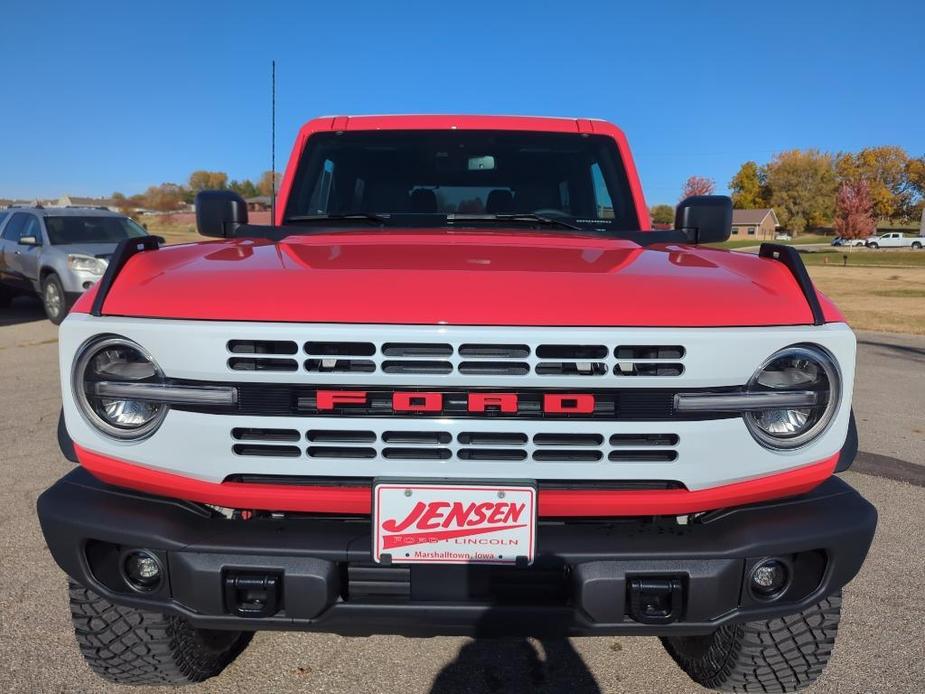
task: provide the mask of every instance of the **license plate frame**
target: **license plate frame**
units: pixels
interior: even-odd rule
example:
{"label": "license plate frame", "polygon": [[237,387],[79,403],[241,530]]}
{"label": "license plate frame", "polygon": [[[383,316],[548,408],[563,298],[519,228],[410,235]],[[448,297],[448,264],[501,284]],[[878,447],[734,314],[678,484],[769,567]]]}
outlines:
{"label": "license plate frame", "polygon": [[[538,497],[535,481],[375,479],[372,488],[372,560],[378,564],[464,564],[531,565],[535,559]],[[392,529],[383,526],[387,521],[392,523]],[[430,504],[443,502],[436,508]]]}

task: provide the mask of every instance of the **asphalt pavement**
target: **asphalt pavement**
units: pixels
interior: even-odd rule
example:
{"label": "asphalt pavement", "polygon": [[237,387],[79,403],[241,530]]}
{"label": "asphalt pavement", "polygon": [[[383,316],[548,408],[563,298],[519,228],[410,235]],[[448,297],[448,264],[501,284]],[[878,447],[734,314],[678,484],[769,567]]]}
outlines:
{"label": "asphalt pavement", "polygon": [[[871,553],[860,575],[846,589],[841,630],[831,664],[812,692],[925,692],[925,649],[921,585],[925,570],[925,491],[916,475],[925,463],[925,338],[861,332],[855,405],[859,423],[862,453],[855,470],[843,475],[878,507],[881,519]],[[461,638],[410,639],[385,636],[365,638],[260,632],[244,654],[222,675],[186,692],[435,692],[443,694],[493,692],[698,692],[653,638],[579,638],[557,641],[528,639],[476,640]],[[139,692],[108,685],[91,673],[79,657],[68,616],[65,579],[47,553],[33,509],[37,494],[72,467],[58,452],[54,429],[60,405],[56,328],[43,319],[38,303],[20,300],[10,309],[0,309],[0,462],[5,477],[0,500],[0,689],[13,692]],[[916,481],[915,485],[882,475]]]}

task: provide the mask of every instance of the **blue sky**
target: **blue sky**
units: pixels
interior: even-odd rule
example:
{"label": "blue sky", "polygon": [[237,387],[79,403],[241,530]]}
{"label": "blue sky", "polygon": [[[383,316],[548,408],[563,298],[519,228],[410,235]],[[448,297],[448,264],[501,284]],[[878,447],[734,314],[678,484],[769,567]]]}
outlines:
{"label": "blue sky", "polygon": [[683,179],[693,174],[715,178],[720,192],[744,160],[766,161],[776,150],[813,147],[834,151],[896,143],[918,157],[925,152],[925,2],[837,2],[539,2],[327,2],[27,2],[4,0],[0,46],[0,84],[4,84],[0,120],[0,197],[137,193],[154,182],[184,182],[195,168],[225,170],[234,178],[255,177],[269,168],[269,68],[271,57],[278,60],[278,160],[284,161],[299,124],[315,115],[339,113],[493,113],[603,117],[624,127],[635,153],[649,204],[677,201]]}

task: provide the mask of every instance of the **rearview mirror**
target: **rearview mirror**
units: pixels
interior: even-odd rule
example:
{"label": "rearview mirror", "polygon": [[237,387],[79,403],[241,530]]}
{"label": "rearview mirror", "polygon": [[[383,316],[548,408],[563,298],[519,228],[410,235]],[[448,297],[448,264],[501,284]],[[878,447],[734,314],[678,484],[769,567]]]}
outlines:
{"label": "rearview mirror", "polygon": [[732,200],[727,196],[691,196],[682,201],[676,208],[675,217],[675,229],[684,232],[690,242],[695,244],[714,243],[728,240],[731,234],[732,214]]}
{"label": "rearview mirror", "polygon": [[247,204],[242,197],[236,193],[226,190],[209,190],[196,193],[195,202],[197,229],[201,235],[213,237],[228,237],[232,236],[236,228],[248,222]]}
{"label": "rearview mirror", "polygon": [[26,236],[21,236],[18,242],[20,245],[29,246],[39,246],[40,243],[36,236],[32,235]]}

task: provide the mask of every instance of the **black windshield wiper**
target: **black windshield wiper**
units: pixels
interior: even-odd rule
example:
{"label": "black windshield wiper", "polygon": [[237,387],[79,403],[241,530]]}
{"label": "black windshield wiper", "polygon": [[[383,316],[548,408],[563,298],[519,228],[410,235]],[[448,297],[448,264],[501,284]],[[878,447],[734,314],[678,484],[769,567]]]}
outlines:
{"label": "black windshield wiper", "polygon": [[532,223],[544,226],[553,226],[583,232],[587,230],[563,220],[543,216],[531,213],[512,213],[508,214],[447,214],[447,223],[464,222],[488,222],[492,221]]}
{"label": "black windshield wiper", "polygon": [[340,221],[365,221],[372,224],[379,225],[387,225],[390,221],[390,217],[383,215],[373,213],[359,212],[352,212],[348,213],[328,213],[290,216],[284,219],[284,223],[304,223]]}

